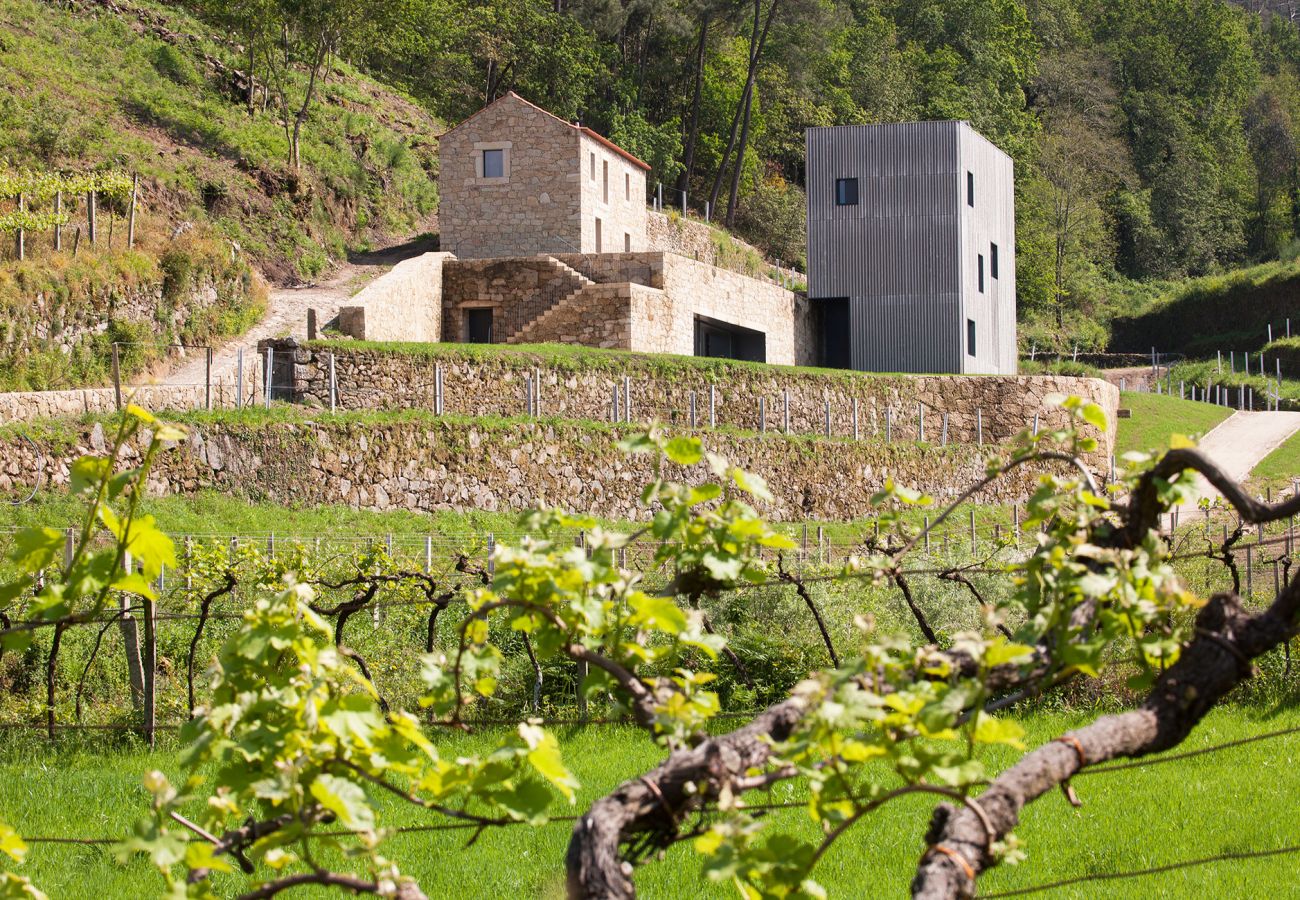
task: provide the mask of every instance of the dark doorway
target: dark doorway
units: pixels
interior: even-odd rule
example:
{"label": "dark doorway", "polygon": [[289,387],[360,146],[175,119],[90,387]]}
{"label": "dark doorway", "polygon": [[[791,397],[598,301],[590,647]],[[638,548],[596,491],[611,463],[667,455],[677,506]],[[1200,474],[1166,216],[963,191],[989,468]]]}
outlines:
{"label": "dark doorway", "polygon": [[493,343],[492,327],[493,312],[491,308],[466,309],[467,323],[467,340],[471,343]]}
{"label": "dark doorway", "polygon": [[819,314],[819,364],[825,367],[846,369],[852,368],[849,301],[845,298],[833,298],[814,301]]}
{"label": "dark doorway", "polygon": [[698,315],[695,319],[695,356],[766,362],[766,338],[764,333]]}

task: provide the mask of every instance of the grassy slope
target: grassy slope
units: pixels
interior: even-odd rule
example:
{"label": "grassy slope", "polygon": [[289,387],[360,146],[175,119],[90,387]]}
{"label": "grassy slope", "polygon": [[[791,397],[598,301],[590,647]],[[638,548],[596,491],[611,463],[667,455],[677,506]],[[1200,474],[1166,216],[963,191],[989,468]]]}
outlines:
{"label": "grassy slope", "polygon": [[1119,420],[1116,444],[1116,456],[1131,451],[1146,451],[1168,449],[1170,435],[1179,434],[1190,436],[1203,435],[1231,414],[1231,410],[1199,402],[1188,401],[1165,395],[1135,392],[1127,392],[1122,395],[1121,406],[1132,410],[1132,418]]}
{"label": "grassy slope", "polygon": [[[128,10],[120,15],[95,8],[58,6],[33,0],[0,0],[0,162],[41,169],[81,169],[107,165],[140,172],[146,190],[146,234],[167,235],[179,220],[211,225],[241,244],[270,275],[288,279],[320,273],[329,258],[388,234],[405,237],[424,228],[436,204],[436,136],[441,127],[414,103],[342,66],[327,82],[304,132],[302,184],[298,188],[285,163],[287,139],[271,112],[250,118],[232,88],[202,60],[205,53],[238,67],[232,48],[219,41],[212,29],[171,6],[146,0],[121,5]],[[175,32],[199,37],[172,45],[154,35],[141,18]]]}
{"label": "grassy slope", "polygon": [[1279,489],[1283,488],[1290,489],[1300,474],[1300,433],[1293,436],[1263,459],[1251,473],[1251,481],[1258,491],[1267,488]]}
{"label": "grassy slope", "polygon": [[[1076,811],[1055,791],[1030,807],[1018,832],[1030,856],[1026,863],[993,871],[980,881],[983,891],[1006,890],[1089,873],[1132,869],[1226,852],[1277,848],[1295,843],[1290,820],[1277,814],[1276,799],[1300,791],[1300,738],[1290,736],[1168,765],[1076,780],[1084,806]],[[149,752],[128,746],[79,750],[72,736],[55,750],[30,735],[8,732],[0,745],[0,817],[27,835],[121,836],[146,809],[140,775],[153,767],[177,775],[174,751]],[[397,836],[384,849],[434,897],[563,897],[563,857],[570,826],[558,823],[541,828],[488,831],[473,847],[465,848],[466,832]],[[902,896],[920,854],[933,800],[905,798],[856,826],[827,855],[815,876],[837,897]],[[1053,897],[1284,896],[1294,891],[1294,855],[1261,860],[1220,863],[1143,878],[1068,888]],[[136,897],[161,884],[140,859],[120,867],[103,848],[35,845],[23,870],[52,896]],[[624,780],[645,772],[662,757],[651,742],[629,728],[595,727],[560,732],[566,760],[584,784],[576,811]],[[638,873],[639,892],[647,898],[736,896],[730,885],[708,885],[699,879],[699,860],[687,842],[672,848],[665,862],[651,862]],[[1186,743],[1189,749],[1300,724],[1300,713],[1292,708],[1271,717],[1239,707],[1215,711]],[[1038,714],[1027,719],[1031,747],[1083,722],[1078,714]],[[380,796],[381,824],[425,824],[442,820],[401,810]],[[437,736],[443,752],[482,747],[489,737]],[[810,840],[816,833],[801,809],[775,814]],[[249,883],[226,876],[218,885],[218,894],[233,895]],[[800,798],[796,788],[773,793],[776,801]],[[1012,761],[1010,751],[991,756],[998,768]],[[333,896],[303,890],[301,897]]]}
{"label": "grassy slope", "polygon": [[1300,262],[1273,262],[1220,274],[1190,280],[1175,285],[1147,309],[1135,316],[1113,320],[1110,351],[1148,353],[1153,346],[1163,352],[1180,352],[1191,356],[1212,357],[1218,350],[1259,350],[1267,341],[1267,326],[1272,322],[1275,334],[1294,309],[1294,296],[1300,281]]}

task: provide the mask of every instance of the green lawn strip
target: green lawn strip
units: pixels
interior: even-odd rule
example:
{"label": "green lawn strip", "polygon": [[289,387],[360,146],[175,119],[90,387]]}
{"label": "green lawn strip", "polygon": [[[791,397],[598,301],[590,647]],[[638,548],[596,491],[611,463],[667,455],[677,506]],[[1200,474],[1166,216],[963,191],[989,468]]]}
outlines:
{"label": "green lawn strip", "polygon": [[1132,451],[1157,451],[1168,448],[1170,436],[1180,434],[1190,437],[1202,436],[1231,415],[1232,410],[1205,403],[1182,400],[1172,396],[1140,392],[1126,392],[1121,395],[1121,408],[1131,409],[1131,417],[1119,420],[1116,442],[1116,456]]}
{"label": "green lawn strip", "polygon": [[[1073,810],[1056,791],[1028,807],[1018,834],[1028,853],[1027,862],[994,870],[981,879],[981,891],[1008,890],[1086,874],[1131,870],[1229,852],[1280,848],[1296,843],[1291,821],[1277,812],[1277,798],[1300,791],[1300,736],[1288,736],[1164,765],[1074,779],[1084,807]],[[28,836],[122,836],[147,807],[141,774],[155,767],[175,778],[179,773],[173,749],[151,753],[132,744],[106,748],[104,741],[65,736],[54,749],[30,733],[0,735],[0,817]],[[572,826],[559,822],[539,828],[517,827],[488,831],[471,847],[465,846],[471,831],[397,835],[384,848],[433,897],[563,897],[564,853]],[[901,896],[920,856],[933,798],[904,798],[865,819],[835,845],[814,874],[837,897]],[[1054,893],[1063,897],[1288,896],[1294,884],[1295,856],[1280,856],[1261,860],[1224,862],[1147,877],[1082,885]],[[121,867],[105,848],[36,844],[22,870],[52,896],[137,897],[161,884],[140,859]],[[644,774],[662,758],[662,750],[630,727],[559,728],[565,759],[584,786],[574,807],[557,803],[556,814],[578,813],[624,780]],[[734,887],[701,881],[699,858],[685,841],[637,872],[642,897],[734,896]],[[1251,707],[1230,707],[1214,711],[1180,750],[1201,747],[1300,725],[1300,711],[1291,708],[1270,717]],[[1027,717],[1028,744],[1035,747],[1086,721],[1082,714],[1044,713]],[[378,794],[381,826],[445,823]],[[436,735],[437,743],[446,754],[487,749],[493,735]],[[817,831],[801,808],[772,814],[772,822],[814,841]],[[783,785],[751,802],[801,801],[806,794],[799,785]],[[220,895],[232,895],[251,886],[242,876],[221,876],[216,885]],[[1008,765],[1019,755],[1009,750],[988,754],[994,769]],[[897,778],[881,769],[881,783],[894,784]],[[301,896],[326,898],[330,894],[307,890]],[[338,857],[325,853],[326,865],[340,865]]]}
{"label": "green lawn strip", "polygon": [[[319,536],[327,542],[384,539],[390,535],[411,547],[424,535],[440,538],[485,537],[490,532],[503,539],[520,534],[519,512],[364,510],[338,504],[303,506],[253,503],[208,489],[193,494],[146,498],[141,511],[153,515],[168,534],[201,536],[236,535],[312,540]],[[27,504],[0,507],[0,529],[39,526],[63,528],[80,521],[83,503],[62,490],[45,490]],[[841,550],[860,543],[875,530],[873,520],[834,522],[812,520],[776,524],[802,546],[806,536],[809,553],[816,555],[819,528],[826,543]],[[1006,505],[978,504],[965,507],[938,531],[931,544],[941,543],[944,532],[950,535],[949,544],[956,553],[969,538],[969,510],[974,510],[979,541],[986,542],[995,525],[1008,532],[1013,523],[1013,511]],[[596,518],[603,527],[629,531],[645,523]],[[904,517],[919,527],[928,513],[909,509]],[[928,512],[935,519],[938,510]]]}
{"label": "green lawn strip", "polygon": [[1300,432],[1289,438],[1263,459],[1251,472],[1250,483],[1257,491],[1276,490],[1291,490],[1296,480],[1300,478]]}

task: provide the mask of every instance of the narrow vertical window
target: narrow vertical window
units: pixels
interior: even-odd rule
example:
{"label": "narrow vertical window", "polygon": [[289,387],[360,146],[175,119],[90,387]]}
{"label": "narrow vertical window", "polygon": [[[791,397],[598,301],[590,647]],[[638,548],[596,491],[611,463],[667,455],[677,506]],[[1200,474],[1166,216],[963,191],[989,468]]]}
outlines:
{"label": "narrow vertical window", "polygon": [[981,253],[978,257],[978,291],[983,294],[985,290],[985,261],[984,257]]}
{"label": "narrow vertical window", "polygon": [[835,192],[836,206],[858,206],[858,179],[853,178],[836,179]]}
{"label": "narrow vertical window", "polygon": [[971,172],[967,172],[967,205],[972,208],[975,206],[975,183],[974,174]]}
{"label": "narrow vertical window", "polygon": [[631,237],[630,233],[625,233],[624,250],[625,253],[632,253],[632,244]]}
{"label": "narrow vertical window", "polygon": [[504,151],[501,149],[489,149],[483,151],[483,178],[499,178],[504,177]]}
{"label": "narrow vertical window", "polygon": [[609,203],[609,165],[607,160],[602,161],[602,202]]}
{"label": "narrow vertical window", "polygon": [[630,173],[625,173],[625,201],[630,202],[631,198],[630,189]]}
{"label": "narrow vertical window", "polygon": [[595,233],[595,253],[602,253],[602,220],[598,218],[594,219]]}
{"label": "narrow vertical window", "polygon": [[976,325],[973,319],[967,319],[967,352],[969,356],[974,357],[977,355],[976,342]]}
{"label": "narrow vertical window", "polygon": [[990,267],[990,274],[993,279],[999,279],[999,250],[997,244],[991,244]]}
{"label": "narrow vertical window", "polygon": [[594,181],[596,177],[596,158],[593,151],[590,155],[590,179]]}

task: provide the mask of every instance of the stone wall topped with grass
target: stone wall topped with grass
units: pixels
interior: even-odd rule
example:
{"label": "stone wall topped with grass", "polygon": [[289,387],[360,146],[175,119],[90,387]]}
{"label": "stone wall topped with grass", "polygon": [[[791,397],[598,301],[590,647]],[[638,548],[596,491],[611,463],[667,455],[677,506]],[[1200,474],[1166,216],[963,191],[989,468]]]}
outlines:
{"label": "stone wall topped with grass", "polygon": [[1108,468],[1119,401],[1119,389],[1099,379],[1064,376],[947,376],[879,375],[848,371],[787,367],[715,359],[543,346],[521,349],[476,345],[363,344],[355,342],[319,342],[295,347],[294,394],[299,403],[330,407],[329,368],[333,356],[336,409],[437,409],[439,372],[444,414],[514,416],[531,410],[544,416],[604,421],[618,420],[704,428],[713,426],[840,438],[880,439],[900,443],[980,445],[1005,442],[1025,428],[1049,429],[1065,423],[1065,413],[1048,401],[1054,395],[1076,395],[1102,406],[1112,427],[1095,435],[1101,447],[1088,461],[1100,471]]}
{"label": "stone wall topped with grass", "polygon": [[[626,455],[616,444],[637,427],[555,420],[441,418],[419,412],[308,416],[304,411],[255,409],[183,416],[191,436],[158,458],[148,482],[154,496],[216,490],[234,497],[289,505],[344,504],[365,510],[523,510],[543,503],[612,519],[644,520],[650,513],[640,503],[641,489],[655,477],[653,457]],[[956,444],[943,448],[873,438],[859,441],[717,431],[702,436],[706,448],[765,478],[775,498],[758,506],[772,520],[853,520],[869,514],[871,497],[888,479],[923,490],[941,500],[982,477],[990,448]],[[24,431],[0,430],[0,493],[20,494],[27,485],[58,487],[67,484],[70,463],[82,453],[103,451],[112,422],[102,419]],[[1025,468],[984,493],[986,502],[1022,502],[1034,487],[1034,474]],[[664,475],[696,484],[708,477],[707,466],[682,469],[668,464]],[[144,450],[144,437],[121,456],[127,466]]]}

